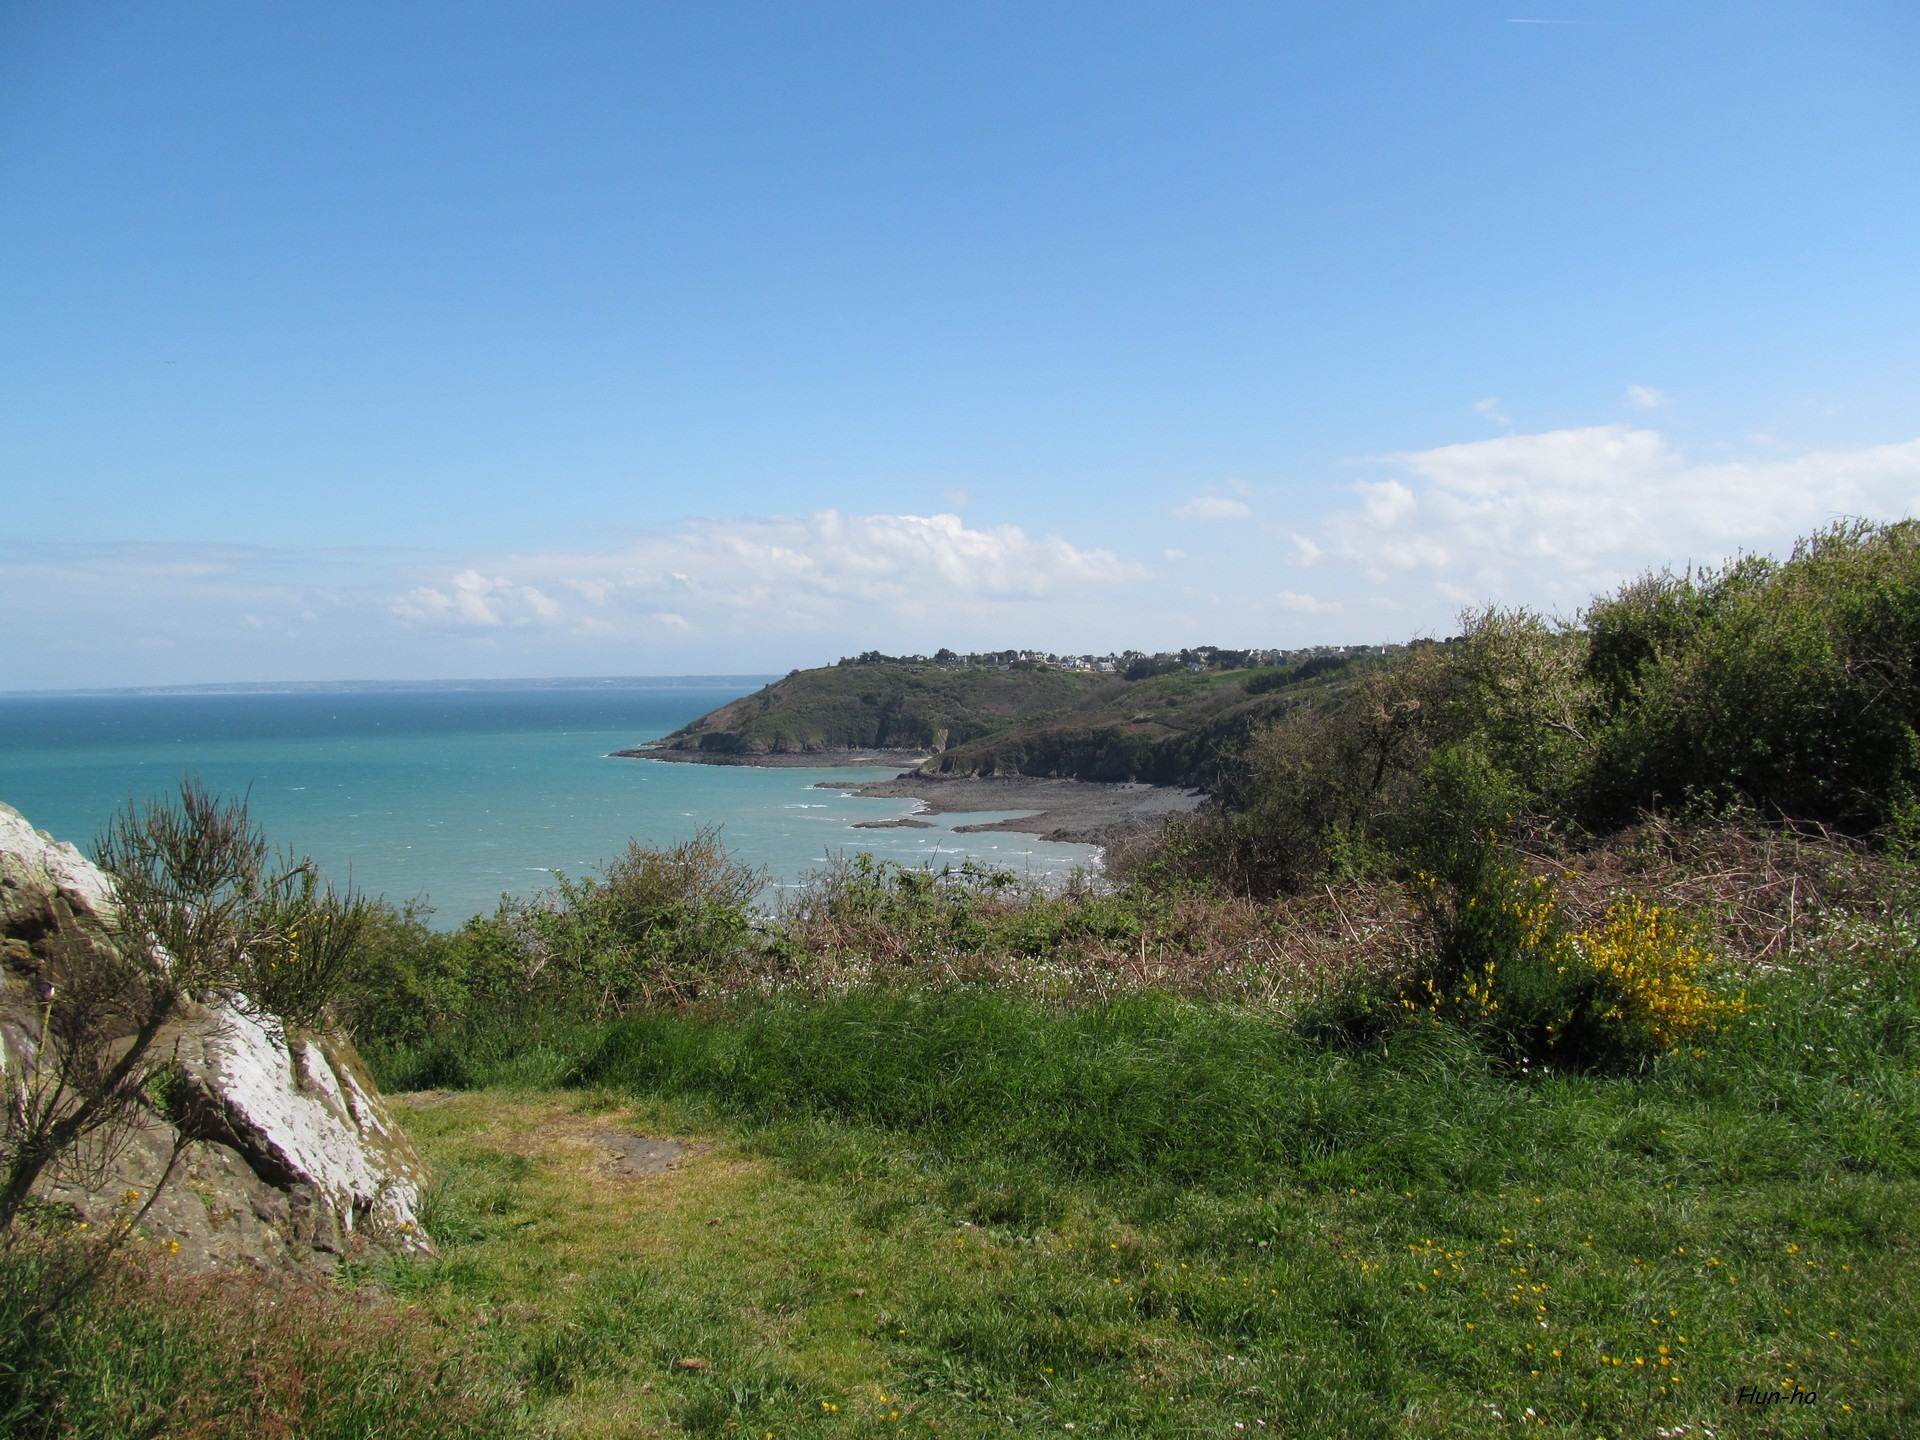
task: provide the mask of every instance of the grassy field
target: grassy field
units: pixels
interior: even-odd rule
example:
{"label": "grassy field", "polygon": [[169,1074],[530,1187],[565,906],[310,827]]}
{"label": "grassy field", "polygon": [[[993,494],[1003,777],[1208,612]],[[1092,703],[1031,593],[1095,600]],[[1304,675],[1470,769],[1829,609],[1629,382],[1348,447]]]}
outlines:
{"label": "grassy field", "polygon": [[[1725,835],[1665,870],[1647,867],[1637,842],[1561,873],[1567,924],[1585,925],[1629,871],[1663,898],[1699,901],[1729,874],[1746,874],[1714,921],[1716,1024],[1675,1047],[1575,1069],[1512,1050],[1497,1023],[1376,1005],[1406,931],[1366,920],[1354,888],[1327,913],[1206,901],[1194,959],[1222,982],[1169,988],[1183,971],[1159,952],[1193,921],[1098,894],[1021,901],[909,884],[794,924],[805,969],[779,948],[727,989],[618,1016],[483,1005],[365,1052],[437,1176],[423,1210],[438,1259],[356,1261],[328,1288],[179,1274],[138,1246],[47,1333],[20,1328],[38,1249],[6,1251],[0,1305],[0,1433],[83,1437],[834,1435],[1447,1436],[1907,1435],[1919,1425],[1920,988],[1912,868],[1845,849]],[[680,1166],[662,1174],[615,1174],[611,1146],[636,1135],[684,1143]],[[1355,963],[1314,981],[1328,934],[1359,921],[1383,970]],[[828,962],[842,945],[870,958],[862,967]]]}
{"label": "grassy field", "polygon": [[[1868,959],[1757,984],[1752,1011],[1712,1047],[1615,1079],[1507,1073],[1480,1061],[1451,1030],[1416,1031],[1371,1054],[1310,1045],[1258,1013],[1153,998],[1073,1011],[980,991],[848,995],[768,1004],[720,1019],[656,1017],[591,1031],[496,1062],[493,1088],[412,1096],[403,1113],[441,1177],[431,1215],[444,1255],[437,1264],[391,1264],[360,1277],[471,1339],[520,1388],[529,1426],[559,1435],[800,1434],[1435,1435],[1909,1434],[1916,1424],[1920,1117],[1911,966]],[[680,1168],[662,1176],[610,1177],[593,1137],[614,1131],[694,1141]]]}

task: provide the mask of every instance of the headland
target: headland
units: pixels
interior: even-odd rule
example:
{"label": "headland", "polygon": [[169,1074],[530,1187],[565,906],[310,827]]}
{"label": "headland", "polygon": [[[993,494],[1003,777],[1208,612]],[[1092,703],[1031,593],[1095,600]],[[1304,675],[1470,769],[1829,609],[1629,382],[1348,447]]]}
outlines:
{"label": "headland", "polygon": [[[1325,647],[1296,651],[1238,651],[1204,646],[1159,655],[1061,656],[1025,651],[893,657],[874,652],[790,675],[702,716],[659,740],[614,753],[659,761],[793,768],[899,766],[902,772],[890,781],[823,785],[870,798],[916,798],[928,813],[1028,811],[959,830],[1007,830],[1053,840],[1100,843],[1198,808],[1218,778],[1222,764],[1252,732],[1294,706],[1324,697],[1385,658],[1385,647]],[[909,817],[867,827],[913,824]]]}

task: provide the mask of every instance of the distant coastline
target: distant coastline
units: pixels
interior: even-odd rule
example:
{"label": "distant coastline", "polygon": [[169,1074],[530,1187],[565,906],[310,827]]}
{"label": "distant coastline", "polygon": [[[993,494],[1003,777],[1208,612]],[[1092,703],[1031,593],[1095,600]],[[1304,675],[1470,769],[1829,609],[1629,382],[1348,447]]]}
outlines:
{"label": "distant coastline", "polygon": [[676,688],[717,688],[741,685],[763,685],[780,678],[773,674],[561,677],[489,679],[285,681],[207,683],[200,684],[13,690],[0,691],[0,699],[59,698],[86,698],[292,694],[405,693]]}

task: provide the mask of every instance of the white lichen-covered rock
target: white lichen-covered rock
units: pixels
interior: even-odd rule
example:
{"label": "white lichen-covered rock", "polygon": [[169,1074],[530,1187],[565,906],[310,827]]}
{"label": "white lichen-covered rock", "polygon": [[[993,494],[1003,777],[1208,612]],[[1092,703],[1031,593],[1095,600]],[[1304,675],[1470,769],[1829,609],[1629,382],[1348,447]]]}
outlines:
{"label": "white lichen-covered rock", "polygon": [[[191,1006],[160,1035],[151,1054],[174,1062],[183,1081],[171,1119],[151,1112],[125,1137],[104,1167],[89,1167],[84,1178],[47,1176],[40,1195],[103,1219],[130,1190],[150,1195],[178,1141],[187,1141],[173,1175],[142,1224],[160,1241],[177,1240],[188,1260],[276,1267],[318,1259],[323,1264],[364,1244],[410,1252],[429,1248],[418,1214],[424,1170],[348,1040],[340,1035],[289,1033],[274,1019],[216,999]],[[12,808],[0,804],[0,1069],[16,1079],[38,1060],[49,948],[76,928],[100,941],[113,903],[111,881],[76,849],[35,830]]]}
{"label": "white lichen-covered rock", "polygon": [[0,803],[0,957],[8,966],[0,976],[0,1073],[34,1062],[39,1028],[23,974],[14,973],[30,966],[33,944],[43,942],[57,928],[63,910],[89,921],[98,918],[111,903],[111,884],[76,848],[34,829],[17,811]]}
{"label": "white lichen-covered rock", "polygon": [[15,809],[0,802],[0,923],[11,927],[17,913],[22,917],[44,906],[49,888],[61,897],[77,914],[94,919],[104,918],[112,903],[112,884],[73,844],[56,840],[33,827]]}
{"label": "white lichen-covered rock", "polygon": [[175,1055],[187,1082],[196,1131],[238,1149],[257,1174],[294,1197],[293,1220],[302,1240],[317,1249],[338,1253],[357,1235],[370,1235],[400,1249],[425,1248],[417,1213],[422,1175],[417,1157],[382,1105],[352,1048],[336,1036],[289,1037],[272,1021],[227,1004],[193,1017],[179,1032]]}

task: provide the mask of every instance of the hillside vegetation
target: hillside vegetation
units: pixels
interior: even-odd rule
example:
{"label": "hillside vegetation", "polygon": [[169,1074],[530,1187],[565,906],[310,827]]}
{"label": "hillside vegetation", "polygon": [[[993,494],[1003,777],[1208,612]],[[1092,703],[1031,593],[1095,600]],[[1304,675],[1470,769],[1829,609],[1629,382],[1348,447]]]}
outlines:
{"label": "hillside vegetation", "polygon": [[1525,610],[1488,609],[1467,617],[1462,636],[1443,646],[1414,647],[1315,704],[1293,708],[1221,767],[1217,806],[1196,821],[1177,825],[1163,860],[1245,893],[1279,894],[1333,874],[1443,872],[1485,852],[1485,835],[1510,835],[1539,851],[1575,849],[1654,810],[1702,818],[1746,812],[1770,821],[1833,827],[1851,835],[1887,834],[1903,845],[1915,825],[1920,765],[1920,525],[1909,521],[1887,526],[1841,525],[1800,543],[1786,561],[1750,556],[1717,571],[1649,574],[1596,601],[1578,622],[1560,623]]}
{"label": "hillside vegetation", "polygon": [[1328,657],[1253,668],[1162,671],[1141,665],[1141,678],[1021,665],[1003,669],[908,661],[843,665],[800,671],[692,722],[639,754],[667,751],[712,762],[739,763],[775,755],[841,750],[890,749],[925,757],[919,768],[942,775],[1020,775],[1206,786],[1217,778],[1222,757],[1232,755],[1256,729],[1305,699],[1339,689],[1349,671],[1375,663]]}
{"label": "hillside vegetation", "polygon": [[840,749],[934,750],[980,737],[1007,725],[1071,707],[1111,683],[1111,677],[1055,670],[950,669],[930,663],[837,666],[800,671],[689,723],[665,738],[657,748],[695,753],[708,760]]}

